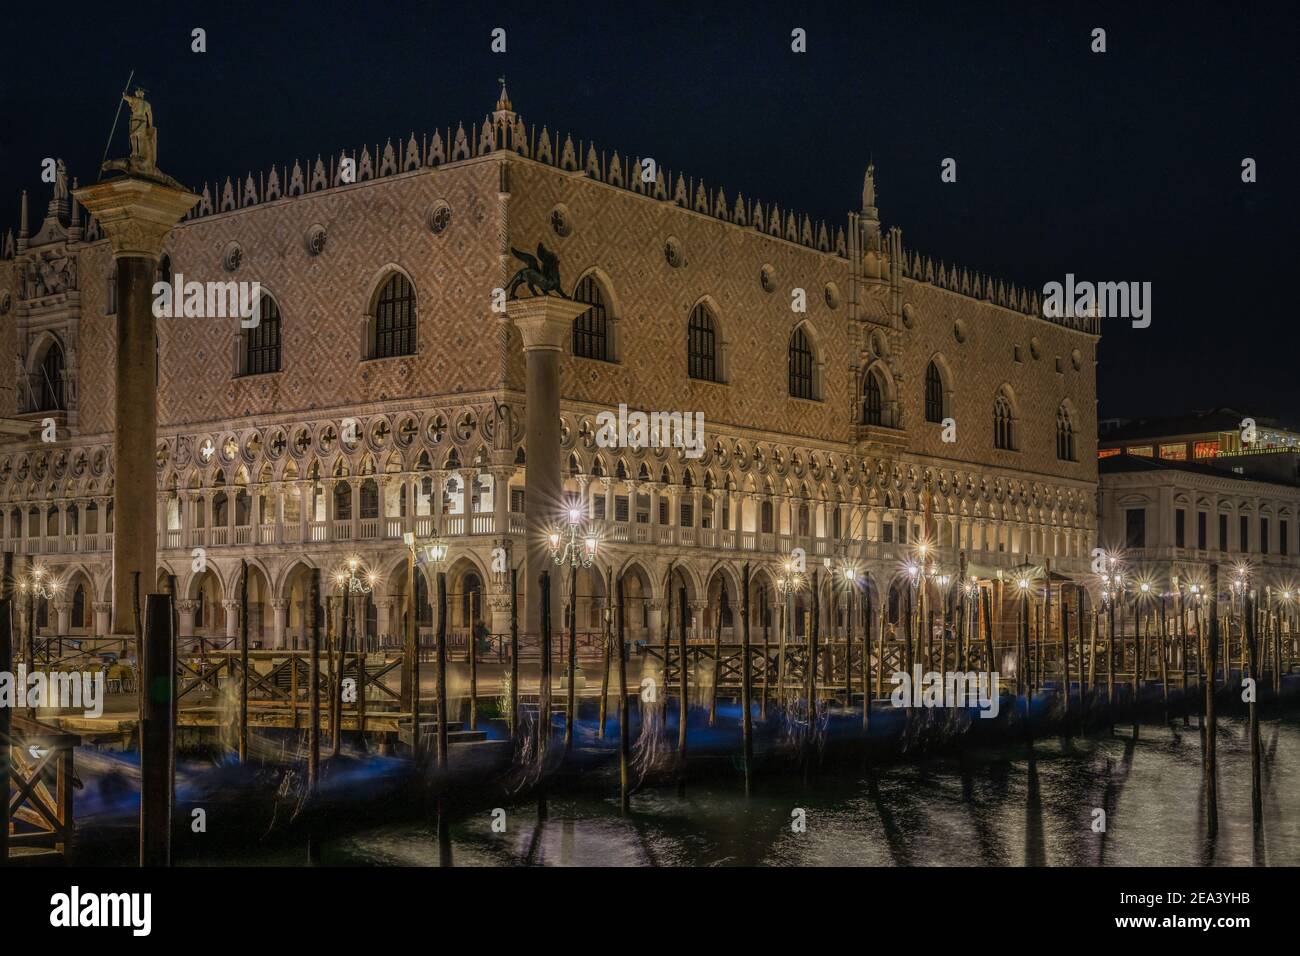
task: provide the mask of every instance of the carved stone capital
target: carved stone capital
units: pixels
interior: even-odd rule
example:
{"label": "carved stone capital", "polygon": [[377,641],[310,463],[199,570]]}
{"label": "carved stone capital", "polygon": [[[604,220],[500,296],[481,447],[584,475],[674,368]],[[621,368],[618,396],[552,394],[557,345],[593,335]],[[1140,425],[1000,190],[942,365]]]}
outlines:
{"label": "carved stone capital", "polygon": [[179,220],[200,199],[197,195],[159,182],[134,176],[123,176],[102,181],[75,191],[76,198],[98,221],[110,243],[115,259],[137,257],[157,260],[161,253],[164,240]]}
{"label": "carved stone capital", "polygon": [[571,334],[572,322],[590,308],[588,304],[551,296],[541,296],[507,302],[507,317],[519,328],[524,350],[531,351],[536,349],[562,351]]}

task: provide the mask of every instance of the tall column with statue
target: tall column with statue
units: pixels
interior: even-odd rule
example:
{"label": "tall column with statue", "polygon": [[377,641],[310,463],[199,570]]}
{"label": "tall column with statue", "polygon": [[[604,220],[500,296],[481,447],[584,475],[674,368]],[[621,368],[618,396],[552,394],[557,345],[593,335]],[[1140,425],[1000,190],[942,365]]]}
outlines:
{"label": "tall column with statue", "polygon": [[76,191],[76,198],[98,221],[110,244],[116,264],[117,312],[114,442],[114,493],[113,606],[112,633],[121,635],[134,634],[132,590],[133,572],[140,572],[139,607],[145,607],[144,593],[156,588],[157,517],[154,496],[156,481],[157,396],[155,320],[151,303],[154,275],[164,241],[178,221],[199,199],[156,168],[156,135],[150,106],[139,88],[134,95],[122,94],[131,110],[129,159],[106,161],[100,174],[119,173]]}
{"label": "tall column with statue", "polygon": [[171,864],[172,759],[174,707],[174,643],[169,629],[173,616],[156,596],[151,605],[144,594],[157,589],[158,514],[155,501],[157,420],[156,343],[152,291],[156,267],[167,235],[199,198],[156,169],[157,147],[151,109],[140,88],[132,95],[122,94],[131,109],[131,157],[104,163],[98,183],[75,191],[76,199],[96,218],[109,241],[116,264],[117,311],[114,428],[114,506],[112,634],[125,635],[135,633],[133,581],[139,580],[138,604],[145,646],[136,648],[141,669],[140,732],[141,782],[139,859],[142,866]]}
{"label": "tall column with statue", "polygon": [[[561,467],[560,428],[560,361],[574,321],[590,307],[564,297],[560,284],[558,259],[540,244],[537,258],[514,250],[514,255],[526,264],[509,282],[509,295],[513,296],[525,284],[534,295],[506,302],[507,316],[520,332],[526,363],[525,458],[526,621],[528,633],[539,634],[541,629],[541,589],[538,576],[551,565],[547,532],[562,525],[565,513]],[[552,591],[550,605],[552,634],[559,633],[558,574],[550,577]]]}

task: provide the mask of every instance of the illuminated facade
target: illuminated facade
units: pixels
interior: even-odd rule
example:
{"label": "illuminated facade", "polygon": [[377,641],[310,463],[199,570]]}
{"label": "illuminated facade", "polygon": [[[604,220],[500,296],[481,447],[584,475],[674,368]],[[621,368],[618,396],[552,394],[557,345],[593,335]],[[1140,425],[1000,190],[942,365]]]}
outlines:
{"label": "illuminated facade", "polygon": [[[308,575],[357,555],[376,578],[357,615],[372,636],[400,634],[405,601],[405,533],[447,540],[453,632],[480,614],[495,634],[508,629],[508,578],[491,568],[495,547],[519,564],[528,509],[523,466],[529,455],[556,455],[569,494],[601,541],[597,568],[579,573],[579,627],[598,627],[605,564],[625,581],[631,639],[656,639],[663,628],[668,563],[678,568],[697,627],[732,626],[744,564],[752,565],[755,621],[768,619],[778,565],[800,547],[812,569],[828,559],[854,563],[883,589],[924,538],[943,567],[955,573],[960,552],[981,569],[1051,561],[1054,571],[1085,573],[1096,538],[1096,319],[1043,319],[1037,296],[904,248],[901,230],[881,228],[873,170],[865,176],[861,207],[837,225],[711,186],[654,162],[524,124],[504,93],[484,120],[202,187],[200,204],[170,235],[159,279],[258,281],[268,298],[256,329],[228,319],[170,318],[158,320],[159,438],[157,495],[160,573],[177,577],[182,636],[237,634],[239,562],[249,561],[250,634],[265,647],[301,643]],[[45,633],[105,633],[113,524],[111,432],[114,356],[113,262],[106,242],[59,184],[35,235],[24,218],[0,251],[0,337],[14,360],[1,400],[7,436],[0,450],[1,547],[49,565],[67,585],[39,615]],[[559,366],[560,447],[530,450],[522,439],[528,380],[519,333],[495,306],[525,252],[543,244],[558,256],[562,290],[590,307],[575,322]],[[699,458],[671,448],[601,447],[596,415],[619,408],[704,414],[706,439]],[[420,623],[428,628],[428,569],[416,576]],[[55,422],[54,442],[40,440],[46,420]]]}

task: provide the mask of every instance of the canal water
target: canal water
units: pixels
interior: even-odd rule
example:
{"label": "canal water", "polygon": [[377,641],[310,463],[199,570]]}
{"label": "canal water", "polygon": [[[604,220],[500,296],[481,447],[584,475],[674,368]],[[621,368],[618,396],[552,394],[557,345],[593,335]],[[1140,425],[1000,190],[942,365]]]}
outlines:
{"label": "canal water", "polygon": [[[547,819],[539,821],[535,800],[462,813],[449,825],[450,861],[453,866],[917,866],[982,865],[1121,866],[1300,865],[1300,714],[1262,721],[1264,833],[1257,840],[1251,822],[1249,745],[1244,719],[1221,719],[1218,745],[1220,826],[1216,840],[1206,840],[1201,736],[1196,726],[1145,724],[1135,742],[1131,726],[1067,743],[1052,737],[1028,746],[1008,744],[893,762],[868,773],[858,766],[804,776],[796,770],[756,774],[750,795],[730,762],[719,761],[716,773],[695,774],[683,798],[671,783],[636,792],[627,815],[619,813],[616,778],[603,770],[556,786],[549,795]],[[438,866],[442,855],[432,819],[360,827],[323,841],[320,862],[326,865]],[[279,846],[273,851],[207,857],[202,863],[305,864],[305,852]]]}

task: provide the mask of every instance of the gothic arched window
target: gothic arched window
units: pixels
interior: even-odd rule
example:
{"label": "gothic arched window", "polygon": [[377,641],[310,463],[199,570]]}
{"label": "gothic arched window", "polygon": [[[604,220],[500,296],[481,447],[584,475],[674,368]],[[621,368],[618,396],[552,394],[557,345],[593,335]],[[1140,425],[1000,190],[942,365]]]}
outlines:
{"label": "gothic arched window", "polygon": [[372,358],[383,358],[415,354],[417,321],[416,303],[413,286],[407,277],[400,273],[395,273],[386,282],[376,303],[374,319],[374,344]]}
{"label": "gothic arched window", "polygon": [[720,381],[717,350],[717,341],[714,318],[707,307],[702,303],[694,308],[690,314],[688,326],[688,374],[690,378],[715,382]]}
{"label": "gothic arched window", "polygon": [[85,603],[86,593],[83,584],[78,584],[74,592],[71,610],[71,619],[70,626],[74,628],[81,628],[86,626],[85,617]]}
{"label": "gothic arched window", "polygon": [[37,411],[56,411],[64,409],[64,355],[61,345],[56,341],[51,341],[44,354],[40,364],[38,389],[38,400]]}
{"label": "gothic arched window", "polygon": [[800,327],[794,330],[789,341],[788,351],[789,393],[791,397],[812,400],[816,399],[814,388],[814,354],[806,332]]}
{"label": "gothic arched window", "polygon": [[996,396],[994,410],[994,447],[1003,450],[1015,450],[1015,424],[1011,402],[1005,390],[1001,390]]}
{"label": "gothic arched window", "polygon": [[1063,403],[1058,409],[1057,416],[1057,459],[1064,461],[1076,461],[1075,440],[1075,433],[1067,406]]}
{"label": "gothic arched window", "polygon": [[588,309],[573,321],[573,356],[606,361],[613,361],[609,332],[609,315],[599,283],[594,275],[587,275],[578,283],[573,296],[574,301],[590,305]]}
{"label": "gothic arched window", "polygon": [[927,422],[941,423],[944,417],[944,383],[938,365],[932,360],[927,366],[925,378],[925,418]]}
{"label": "gothic arched window", "polygon": [[865,376],[863,392],[863,424],[867,425],[878,426],[882,425],[883,417],[883,396],[878,377],[875,373],[869,371]]}
{"label": "gothic arched window", "polygon": [[276,372],[281,371],[281,314],[275,301],[265,294],[258,300],[259,320],[257,325],[247,330],[245,341],[245,374],[252,375]]}

